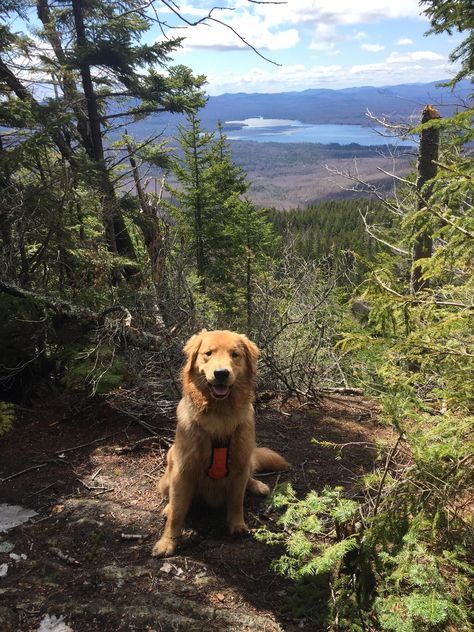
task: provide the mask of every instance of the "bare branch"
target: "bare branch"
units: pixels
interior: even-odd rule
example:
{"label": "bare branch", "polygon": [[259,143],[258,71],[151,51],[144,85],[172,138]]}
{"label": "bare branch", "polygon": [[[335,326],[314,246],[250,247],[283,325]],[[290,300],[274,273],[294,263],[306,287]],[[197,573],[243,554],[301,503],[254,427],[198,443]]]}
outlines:
{"label": "bare branch", "polygon": [[365,229],[368,234],[374,239],[380,243],[381,243],[389,248],[396,254],[407,256],[409,256],[409,252],[398,247],[384,240],[373,233],[373,227],[369,226],[366,220],[367,214],[363,214],[359,208],[359,213],[364,223]]}
{"label": "bare branch", "polygon": [[[281,66],[282,65],[263,55],[260,51],[249,42],[233,27],[229,24],[219,19],[212,16],[214,11],[222,11],[227,10],[232,11],[236,8],[226,7],[222,7],[216,6],[211,8],[208,14],[204,17],[195,21],[191,21],[184,17],[178,8],[172,0],[160,0],[166,6],[183,22],[189,26],[193,27],[202,24],[206,24],[209,22],[213,22],[222,26],[230,30],[244,45],[252,50],[260,57],[266,61],[277,66]],[[259,2],[254,2],[255,4],[259,4]]]}

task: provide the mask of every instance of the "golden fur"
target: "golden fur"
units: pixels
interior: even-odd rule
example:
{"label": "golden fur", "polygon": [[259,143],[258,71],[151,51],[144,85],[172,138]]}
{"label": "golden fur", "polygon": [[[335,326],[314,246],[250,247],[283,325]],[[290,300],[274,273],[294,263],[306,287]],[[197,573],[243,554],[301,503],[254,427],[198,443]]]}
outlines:
{"label": "golden fur", "polygon": [[[168,517],[163,535],[153,548],[153,555],[160,557],[173,555],[185,518],[193,499],[199,499],[212,506],[226,503],[228,524],[231,535],[249,531],[244,521],[243,504],[245,490],[264,495],[269,493],[269,486],[251,477],[253,472],[261,469],[282,470],[290,467],[285,459],[270,449],[255,447],[254,399],[256,367],[259,350],[246,336],[229,331],[203,331],[189,339],[184,348],[187,359],[182,371],[183,396],[177,408],[177,424],[175,442],[168,452],[166,470],[159,484],[159,491],[170,499],[163,513]],[[228,473],[225,478],[213,479],[207,473],[212,455],[212,442],[230,439]]]}

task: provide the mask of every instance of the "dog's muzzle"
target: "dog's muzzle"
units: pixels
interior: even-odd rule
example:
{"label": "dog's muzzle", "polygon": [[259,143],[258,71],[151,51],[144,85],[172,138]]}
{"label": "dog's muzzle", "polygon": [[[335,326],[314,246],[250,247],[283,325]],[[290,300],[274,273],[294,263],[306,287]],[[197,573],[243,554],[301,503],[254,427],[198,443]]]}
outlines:
{"label": "dog's muzzle", "polygon": [[230,372],[228,369],[223,369],[222,368],[214,370],[214,378],[215,378],[213,382],[209,382],[209,386],[212,396],[217,399],[223,399],[227,397],[230,391],[231,387],[227,382]]}

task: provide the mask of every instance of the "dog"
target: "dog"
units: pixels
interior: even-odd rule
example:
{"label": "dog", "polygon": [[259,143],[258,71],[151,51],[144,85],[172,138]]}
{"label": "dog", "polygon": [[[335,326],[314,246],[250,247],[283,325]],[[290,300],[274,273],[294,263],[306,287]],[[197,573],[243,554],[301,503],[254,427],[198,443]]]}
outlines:
{"label": "dog", "polygon": [[166,470],[158,485],[160,493],[169,499],[163,513],[167,518],[162,538],[153,546],[152,555],[158,557],[172,556],[175,552],[186,516],[193,500],[202,501],[210,506],[226,505],[227,523],[231,534],[243,534],[249,532],[244,517],[243,501],[246,489],[251,493],[266,495],[270,492],[268,485],[251,477],[258,470],[286,470],[290,466],[282,456],[267,448],[257,448],[255,444],[255,419],[254,408],[256,368],[259,348],[244,335],[226,330],[214,331],[203,330],[190,338],[184,347],[186,359],[182,372],[182,397],[177,408],[177,423],[175,441],[168,452]]}

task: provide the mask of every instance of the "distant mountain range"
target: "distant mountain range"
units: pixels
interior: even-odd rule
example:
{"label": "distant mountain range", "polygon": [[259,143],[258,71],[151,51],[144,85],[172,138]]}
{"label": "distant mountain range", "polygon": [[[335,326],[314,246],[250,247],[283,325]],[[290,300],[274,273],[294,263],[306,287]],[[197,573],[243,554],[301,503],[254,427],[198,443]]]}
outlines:
{"label": "distant mountain range", "polygon": [[[263,93],[244,93],[226,94],[210,97],[205,107],[200,111],[199,116],[205,128],[211,130],[216,128],[218,121],[223,122],[258,117],[273,119],[288,119],[310,124],[347,124],[368,125],[367,110],[378,116],[388,116],[394,121],[405,120],[412,116],[416,118],[426,104],[433,104],[443,116],[449,116],[462,107],[474,90],[470,81],[459,82],[454,92],[448,87],[440,86],[441,81],[423,84],[404,84],[382,87],[358,87],[335,90],[327,89],[309,89],[301,92]],[[166,128],[165,136],[173,135],[177,124],[184,121],[183,116],[166,114],[151,117],[134,125],[134,132],[138,138],[154,133],[161,127]]]}

